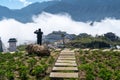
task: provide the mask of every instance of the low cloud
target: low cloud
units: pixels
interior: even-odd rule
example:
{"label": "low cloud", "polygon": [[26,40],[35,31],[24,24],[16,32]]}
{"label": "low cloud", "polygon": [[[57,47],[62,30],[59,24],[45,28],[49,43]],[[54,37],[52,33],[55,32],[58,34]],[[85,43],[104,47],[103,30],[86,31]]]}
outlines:
{"label": "low cloud", "polygon": [[0,22],[0,38],[1,36],[3,43],[6,45],[4,46],[8,46],[8,45],[7,41],[8,43],[9,38],[17,38],[18,42],[18,44],[21,44],[27,41],[36,41],[36,34],[35,36],[34,31],[38,29],[39,28],[41,28],[44,33],[44,35],[46,35],[52,32],[53,31],[59,31],[57,30],[66,31],[68,33],[73,34],[86,33],[94,35],[98,34],[100,35],[108,32],[112,32],[119,36],[120,36],[120,31],[119,33],[120,27],[119,28],[120,22],[120,20],[118,20],[107,18],[103,20],[100,22],[94,22],[94,25],[92,26],[91,27],[90,22],[85,22],[87,23],[83,22],[75,21],[71,19],[70,15],[66,14],[57,14],[55,15],[48,13],[43,12],[43,13],[38,16],[34,16],[33,18],[33,22],[31,23],[27,23],[25,24],[17,21],[13,19],[5,19],[1,21]]}

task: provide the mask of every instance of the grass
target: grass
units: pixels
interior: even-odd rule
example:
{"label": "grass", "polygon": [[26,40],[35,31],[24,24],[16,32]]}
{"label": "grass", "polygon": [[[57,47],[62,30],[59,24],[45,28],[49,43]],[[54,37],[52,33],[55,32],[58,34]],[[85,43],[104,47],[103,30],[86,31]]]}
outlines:
{"label": "grass", "polygon": [[[35,55],[27,55],[24,51],[20,52],[16,52],[12,54],[10,53],[6,53],[4,54],[0,53],[0,80],[35,80],[50,80],[49,75],[56,59],[58,55],[59,51],[53,50],[51,50],[51,56],[39,57]],[[77,61],[79,72],[79,80],[120,80],[120,52],[115,51],[111,50],[112,51],[94,50],[79,50],[77,51],[76,52]],[[65,80],[78,80],[76,79],[62,79]]]}
{"label": "grass", "polygon": [[80,80],[83,76],[85,80],[98,80],[96,79],[105,80],[119,80],[120,78],[120,60],[119,62],[120,56],[120,52],[110,51],[104,51],[100,50],[92,51],[91,50],[87,51],[79,50],[79,51],[75,53],[77,53],[77,57],[78,65],[80,66],[78,66],[80,73],[82,72],[85,73],[85,74],[81,76],[81,74],[80,75]]}
{"label": "grass", "polygon": [[51,51],[51,55],[50,56],[40,57],[39,57],[35,55],[29,55],[24,52],[16,52],[12,54],[10,53],[3,53],[5,54],[0,53],[0,80],[7,80],[5,79],[12,80],[39,80],[39,79],[41,80],[47,78],[47,76],[48,76],[50,72],[54,62],[58,54],[57,54],[58,52]]}

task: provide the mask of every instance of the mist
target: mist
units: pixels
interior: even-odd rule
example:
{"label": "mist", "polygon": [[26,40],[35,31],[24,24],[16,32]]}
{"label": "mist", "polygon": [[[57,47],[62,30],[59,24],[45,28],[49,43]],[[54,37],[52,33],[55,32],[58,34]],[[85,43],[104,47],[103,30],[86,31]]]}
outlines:
{"label": "mist", "polygon": [[57,31],[59,30],[68,32],[66,33],[74,34],[87,33],[93,35],[93,36],[97,34],[100,35],[101,35],[108,32],[112,32],[119,36],[120,36],[120,31],[119,33],[120,27],[119,28],[120,22],[120,20],[119,20],[108,18],[105,19],[100,22],[94,22],[94,25],[91,26],[90,23],[92,22],[81,22],[72,20],[71,16],[67,14],[56,14],[56,15],[44,12],[43,13],[37,16],[33,16],[33,22],[29,23],[22,23],[17,21],[13,19],[4,19],[1,21],[0,22],[0,36],[2,40],[2,42],[6,45],[4,46],[8,46],[8,42],[9,38],[16,38],[18,42],[17,44],[19,45],[29,41],[31,41],[35,42],[36,40],[36,34],[35,36],[34,31],[38,29],[38,28],[42,28],[41,29],[44,33],[44,35],[46,35],[52,32],[53,31]]}

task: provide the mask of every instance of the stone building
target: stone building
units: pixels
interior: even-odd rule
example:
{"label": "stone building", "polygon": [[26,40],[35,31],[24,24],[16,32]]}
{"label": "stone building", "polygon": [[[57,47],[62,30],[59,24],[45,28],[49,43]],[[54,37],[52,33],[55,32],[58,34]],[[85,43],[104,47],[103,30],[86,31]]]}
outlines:
{"label": "stone building", "polygon": [[16,51],[17,49],[16,42],[17,42],[16,38],[10,38],[8,42],[9,42],[9,51],[12,52]]}

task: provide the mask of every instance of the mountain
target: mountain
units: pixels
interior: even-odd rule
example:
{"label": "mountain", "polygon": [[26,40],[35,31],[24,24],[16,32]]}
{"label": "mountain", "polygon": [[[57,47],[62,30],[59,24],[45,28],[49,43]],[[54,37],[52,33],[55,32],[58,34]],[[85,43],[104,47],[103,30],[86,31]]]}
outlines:
{"label": "mountain", "polygon": [[5,17],[9,18],[11,15],[12,14],[13,14],[12,10],[11,10],[5,7],[1,6],[0,7],[0,18],[1,20],[4,16]]}
{"label": "mountain", "polygon": [[70,14],[74,20],[83,21],[100,21],[100,20],[105,18],[108,17],[119,19],[120,19],[119,12],[120,14],[120,7],[119,9],[120,5],[119,6],[120,2],[119,0],[112,1],[114,0],[62,0],[62,1],[56,4],[45,9],[46,12],[55,13],[53,14],[61,12],[66,12]]}
{"label": "mountain", "polygon": [[32,20],[33,15],[37,15],[41,13],[43,11],[44,11],[45,8],[49,6],[51,6],[59,1],[52,1],[54,2],[49,1],[49,2],[38,3],[38,2],[32,4],[27,6],[28,7],[21,8],[23,9],[13,10],[11,8],[11,10],[5,7],[1,6],[0,7],[0,12],[1,10],[0,15],[0,20],[2,20],[4,18],[12,18],[19,21],[25,23],[33,21]]}
{"label": "mountain", "polygon": [[76,20],[77,21],[84,21],[82,22],[91,21],[100,21],[105,18],[107,17],[111,18],[120,19],[120,0],[113,0],[115,1],[111,0],[63,0],[59,1],[55,0],[56,1],[51,1],[39,3],[34,3],[28,6],[21,9],[16,10],[12,10],[2,6],[0,6],[0,20],[5,17],[6,18],[13,18],[19,21],[24,23],[31,22],[32,22],[32,16],[34,15],[38,15],[42,12],[44,11],[50,13],[54,14],[63,13],[67,13],[71,15],[72,19]]}

